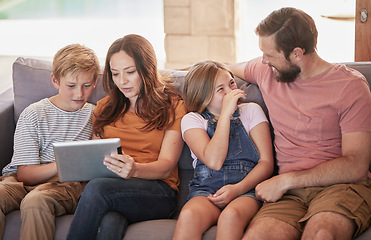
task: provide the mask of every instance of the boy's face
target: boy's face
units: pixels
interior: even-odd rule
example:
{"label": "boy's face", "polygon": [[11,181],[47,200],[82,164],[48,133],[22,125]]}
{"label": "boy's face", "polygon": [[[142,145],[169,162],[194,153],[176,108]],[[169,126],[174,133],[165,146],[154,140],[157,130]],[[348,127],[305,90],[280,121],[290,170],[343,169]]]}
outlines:
{"label": "boy's face", "polygon": [[69,73],[65,76],[61,78],[59,83],[52,73],[52,82],[55,88],[59,90],[59,94],[55,96],[52,100],[53,104],[54,104],[59,108],[65,111],[71,112],[76,111],[82,108],[87,101],[91,95],[95,87],[96,83],[96,79],[93,79],[91,75],[89,74],[80,73],[76,75],[71,75],[73,74]]}

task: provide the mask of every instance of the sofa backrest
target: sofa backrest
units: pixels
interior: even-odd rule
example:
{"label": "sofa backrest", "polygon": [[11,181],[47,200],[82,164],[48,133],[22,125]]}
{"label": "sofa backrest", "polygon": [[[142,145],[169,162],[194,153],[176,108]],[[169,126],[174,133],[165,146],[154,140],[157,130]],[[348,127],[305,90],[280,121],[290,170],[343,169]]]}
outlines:
{"label": "sofa backrest", "polygon": [[[52,96],[58,93],[57,91],[53,86],[51,82],[51,76],[52,62],[50,61],[19,57],[13,64],[13,87],[15,104],[14,108],[15,122],[18,118],[23,109],[32,103],[37,101],[43,98]],[[246,102],[251,101],[256,102],[262,106],[264,111],[268,113],[258,87],[252,84],[247,83],[237,78],[237,85],[247,93],[247,97]],[[346,65],[359,71],[364,75],[371,86],[371,62],[347,62]],[[95,104],[100,99],[105,95],[102,85],[102,74],[99,74],[98,83],[89,101]],[[181,92],[183,85],[183,79],[186,73],[185,71],[166,70],[162,70],[162,72],[168,72],[172,74],[172,80],[178,83],[177,87]]]}
{"label": "sofa backrest", "polygon": [[[52,86],[51,79],[52,62],[50,61],[28,58],[19,57],[13,64],[13,80],[14,102],[14,115],[15,121],[17,121],[21,112],[29,105],[44,98],[53,96],[59,92]],[[247,94],[247,99],[243,101],[254,101],[262,105],[267,114],[263,99],[261,96],[260,92],[256,86],[245,82],[240,79],[237,79],[237,83],[240,88],[245,90]],[[160,73],[171,74],[172,78],[172,81],[177,82],[176,87],[181,93],[183,86],[183,80],[186,73],[185,71],[166,70],[160,70]],[[89,101],[90,102],[95,104],[100,99],[105,96],[105,93],[102,86],[102,74],[100,74],[98,78],[98,83]]]}
{"label": "sofa backrest", "polygon": [[368,82],[370,89],[371,87],[371,62],[345,62],[347,63],[342,63],[344,64],[348,67],[356,70],[363,74]]}
{"label": "sofa backrest", "polygon": [[[30,58],[24,58],[20,57],[13,63],[13,80],[14,102],[14,118],[16,122],[23,109],[32,103],[37,101],[43,98],[52,96],[58,93],[57,91],[53,86],[51,82],[51,77],[52,62]],[[247,96],[244,102],[255,102],[259,104],[267,115],[269,118],[269,114],[259,89],[256,85],[248,83],[242,80],[237,78],[236,81],[239,88],[244,90]],[[353,68],[361,72],[365,76],[368,81],[369,85],[371,85],[371,62],[350,62],[345,64],[349,67]],[[166,70],[160,70],[161,73],[171,74],[173,82],[175,82],[177,88],[181,93],[183,86],[183,82],[186,71]],[[102,86],[102,74],[99,74],[98,83],[89,101],[95,104],[100,99],[105,96],[105,93]],[[180,169],[192,169],[190,162],[184,162],[180,161]],[[189,153],[185,150],[185,154]]]}

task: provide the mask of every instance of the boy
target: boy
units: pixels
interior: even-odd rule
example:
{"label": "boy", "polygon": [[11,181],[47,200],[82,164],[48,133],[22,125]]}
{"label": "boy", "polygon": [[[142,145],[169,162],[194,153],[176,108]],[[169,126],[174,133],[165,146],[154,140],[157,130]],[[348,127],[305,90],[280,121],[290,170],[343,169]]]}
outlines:
{"label": "boy", "polygon": [[14,153],[11,163],[4,167],[0,181],[0,206],[1,210],[0,221],[0,239],[3,235],[5,224],[5,215],[15,209],[20,209],[22,222],[20,239],[53,239],[55,230],[55,217],[68,213],[73,213],[83,188],[80,182],[59,183],[52,143],[64,141],[87,140],[92,137],[92,125],[91,121],[93,112],[95,106],[87,102],[95,87],[100,70],[98,58],[92,50],[78,44],[73,44],[60,49],[54,57],[51,78],[53,86],[60,91],[57,95],[43,99],[27,107],[19,117],[14,137]]}

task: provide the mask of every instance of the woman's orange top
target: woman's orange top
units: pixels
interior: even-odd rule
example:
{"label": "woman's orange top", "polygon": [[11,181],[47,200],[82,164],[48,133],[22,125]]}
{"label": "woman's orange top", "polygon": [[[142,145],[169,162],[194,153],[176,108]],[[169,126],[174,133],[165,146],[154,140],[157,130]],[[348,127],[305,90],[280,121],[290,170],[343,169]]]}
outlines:
{"label": "woman's orange top", "polygon": [[[157,162],[165,132],[167,130],[173,130],[181,132],[181,118],[185,115],[186,111],[182,100],[179,100],[172,103],[176,105],[175,114],[175,122],[165,130],[160,130],[156,129],[149,131],[142,128],[147,124],[134,113],[128,112],[121,118],[111,124],[104,127],[104,132],[102,138],[120,138],[122,149],[124,153],[131,156],[137,163],[148,163],[156,161]],[[177,164],[167,179],[160,179],[165,182],[172,188],[177,191],[179,183],[178,169]],[[109,97],[108,96],[98,101],[97,106],[94,111],[94,115],[98,116]],[[93,125],[95,121],[95,117],[93,117]]]}

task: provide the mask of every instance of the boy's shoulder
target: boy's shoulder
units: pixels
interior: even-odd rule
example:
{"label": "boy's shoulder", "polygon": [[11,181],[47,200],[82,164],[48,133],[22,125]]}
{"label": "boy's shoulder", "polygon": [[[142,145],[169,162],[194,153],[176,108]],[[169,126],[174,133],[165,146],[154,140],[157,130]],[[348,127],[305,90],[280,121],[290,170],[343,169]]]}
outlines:
{"label": "boy's shoulder", "polygon": [[[69,112],[64,111],[52,104],[48,98],[43,98],[45,99],[42,99],[37,102],[31,104],[23,110],[21,114],[20,113],[20,118],[29,118],[46,115],[56,115],[60,116],[67,115],[71,115],[71,111]],[[75,112],[72,112],[72,114],[92,115],[90,114],[92,114],[96,106],[94,104],[90,103],[87,102],[81,109]]]}
{"label": "boy's shoulder", "polygon": [[48,99],[47,98],[43,98],[45,99],[42,99],[37,102],[35,102],[26,107],[22,112],[20,116],[20,117],[26,115],[34,114],[39,112],[48,107],[49,107],[50,103]]}

